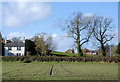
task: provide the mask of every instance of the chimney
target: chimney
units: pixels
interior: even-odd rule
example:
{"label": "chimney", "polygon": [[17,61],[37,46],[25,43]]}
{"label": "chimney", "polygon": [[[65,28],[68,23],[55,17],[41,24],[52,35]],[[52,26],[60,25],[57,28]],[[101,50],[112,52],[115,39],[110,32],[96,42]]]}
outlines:
{"label": "chimney", "polygon": [[7,42],[7,37],[5,37],[5,45]]}
{"label": "chimney", "polygon": [[25,37],[23,37],[23,43],[25,43]]}

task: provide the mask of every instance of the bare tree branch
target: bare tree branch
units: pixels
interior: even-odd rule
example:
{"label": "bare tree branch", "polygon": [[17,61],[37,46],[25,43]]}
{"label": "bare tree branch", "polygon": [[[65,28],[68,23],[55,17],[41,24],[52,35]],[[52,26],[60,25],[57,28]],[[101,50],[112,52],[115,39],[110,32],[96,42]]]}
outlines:
{"label": "bare tree branch", "polygon": [[111,39],[105,39],[107,40],[103,43],[105,44],[109,41],[113,39],[114,35],[111,37],[109,38]]}
{"label": "bare tree branch", "polygon": [[[92,19],[90,17],[86,18],[83,16],[81,12],[76,12],[78,13],[74,13],[73,18],[71,15],[70,20],[69,18],[66,24],[66,28],[64,28],[68,33],[70,37],[72,37],[75,41],[76,45],[77,44],[78,53],[80,56],[80,53],[82,57],[83,54],[81,48],[81,47],[84,43],[88,42],[90,37],[91,37],[92,33],[93,32],[89,32],[91,29],[87,29],[92,27],[92,24],[90,23],[92,23],[90,19]],[[85,36],[83,39],[83,35],[85,35],[81,33],[84,31],[88,32],[88,35],[87,33],[88,36]]]}
{"label": "bare tree branch", "polygon": [[[110,19],[102,17],[94,17],[94,27],[93,25],[94,29],[93,31],[95,31],[93,33],[96,39],[100,42],[101,46],[101,50],[104,57],[106,55],[105,50],[105,44],[109,41],[113,39],[114,35],[110,37],[107,37],[110,35],[107,33],[111,28],[112,26],[111,25],[112,21]],[[108,38],[109,38],[109,39],[108,40]]]}

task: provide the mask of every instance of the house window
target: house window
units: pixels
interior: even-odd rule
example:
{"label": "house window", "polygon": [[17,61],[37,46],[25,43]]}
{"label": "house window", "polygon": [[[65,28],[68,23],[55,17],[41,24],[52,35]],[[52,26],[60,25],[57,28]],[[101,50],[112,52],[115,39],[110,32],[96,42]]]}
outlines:
{"label": "house window", "polygon": [[11,53],[8,53],[8,56],[15,56]]}
{"label": "house window", "polygon": [[8,50],[12,50],[12,47],[8,47]]}
{"label": "house window", "polygon": [[21,56],[21,53],[17,53],[17,56]]}
{"label": "house window", "polygon": [[17,47],[17,50],[21,50],[21,47]]}

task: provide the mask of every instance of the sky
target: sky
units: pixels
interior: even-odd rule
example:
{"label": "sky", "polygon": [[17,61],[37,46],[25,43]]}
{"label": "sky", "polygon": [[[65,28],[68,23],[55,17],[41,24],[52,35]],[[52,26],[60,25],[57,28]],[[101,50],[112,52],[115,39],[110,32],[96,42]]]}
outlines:
{"label": "sky", "polygon": [[[2,25],[3,23],[2,30],[2,36],[7,38],[10,39],[14,37],[20,37],[18,36],[24,37],[24,36],[28,39],[34,36],[35,34],[44,32],[48,34],[53,36],[53,40],[57,43],[56,47],[56,51],[61,51],[63,52],[67,50],[68,49],[72,49],[74,46],[74,40],[71,38],[69,38],[65,37],[67,33],[66,32],[62,30],[60,26],[64,24],[65,20],[69,18],[68,17],[72,15],[73,12],[77,12],[79,11],[83,13],[84,15],[88,16],[93,15],[102,16],[110,18],[114,19],[113,20],[112,26],[114,27],[114,31],[112,32],[117,36],[110,42],[113,44],[117,44],[118,40],[118,3],[116,2],[48,2],[43,3],[41,2],[3,2],[2,5]],[[91,43],[84,45],[84,48],[95,49]]]}

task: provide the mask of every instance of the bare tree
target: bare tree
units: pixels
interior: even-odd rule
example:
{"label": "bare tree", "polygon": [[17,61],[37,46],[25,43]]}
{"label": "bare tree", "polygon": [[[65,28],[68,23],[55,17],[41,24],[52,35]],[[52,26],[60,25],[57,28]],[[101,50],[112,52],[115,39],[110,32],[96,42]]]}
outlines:
{"label": "bare tree", "polygon": [[[83,53],[81,48],[83,44],[84,44],[89,41],[90,36],[91,38],[92,32],[94,30],[91,29],[92,25],[92,17],[88,17],[84,16],[81,12],[75,12],[77,13],[73,13],[73,17],[70,17],[66,22],[66,26],[65,24],[64,30],[66,30],[70,38],[71,36],[75,41],[75,42],[77,45],[78,55],[84,56],[83,55]],[[83,33],[84,32],[86,33]]]}
{"label": "bare tree", "polygon": [[23,42],[19,39],[22,37],[13,37],[11,40],[14,42]]}
{"label": "bare tree", "polygon": [[103,16],[99,17],[94,17],[94,21],[93,24],[94,22],[93,29],[94,33],[93,31],[94,36],[96,39],[100,44],[101,48],[101,52],[104,57],[106,55],[105,48],[105,44],[109,41],[113,39],[114,35],[112,35],[111,33],[107,33],[110,32],[111,28],[112,30],[111,22],[112,24],[112,20],[108,18],[102,17]]}
{"label": "bare tree", "polygon": [[40,34],[35,37],[34,36],[35,40],[34,38],[36,47],[35,48],[37,52],[43,55],[48,55],[54,48],[55,50],[55,46],[52,40],[52,37],[51,36],[47,36],[47,34],[42,34],[44,33]]}

